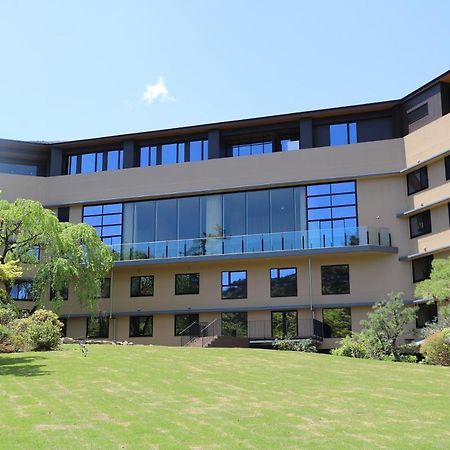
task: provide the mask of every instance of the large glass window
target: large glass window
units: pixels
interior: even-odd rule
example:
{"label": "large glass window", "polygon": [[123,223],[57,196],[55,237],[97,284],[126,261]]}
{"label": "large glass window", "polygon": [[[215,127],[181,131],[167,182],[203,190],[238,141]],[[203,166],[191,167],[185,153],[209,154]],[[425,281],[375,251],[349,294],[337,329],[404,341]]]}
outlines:
{"label": "large glass window", "polygon": [[109,338],[109,318],[104,316],[99,316],[95,317],[87,317],[86,333],[86,337],[91,338]]}
{"label": "large glass window", "polygon": [[419,303],[418,308],[416,322],[416,328],[423,328],[428,323],[432,322],[436,322],[438,318],[437,304],[434,302],[432,303]]}
{"label": "large glass window", "polygon": [[123,169],[123,150],[118,149],[116,150],[111,150],[103,152],[88,153],[68,156],[67,161],[66,173],[71,175],[79,173],[88,173],[99,172],[105,170],[114,170]]}
{"label": "large glass window", "polygon": [[223,196],[224,220],[224,235],[231,236],[242,235],[246,234],[246,196],[244,192],[239,193],[225,194]]}
{"label": "large glass window", "polygon": [[267,211],[270,211],[270,190],[263,190],[259,191],[247,192],[247,233],[249,234],[270,233],[270,216]]}
{"label": "large glass window", "polygon": [[129,323],[129,337],[153,337],[153,316],[131,316]]}
{"label": "large glass window", "polygon": [[178,199],[178,239],[192,239],[200,237],[200,197],[188,197]]}
{"label": "large glass window", "polygon": [[222,299],[238,299],[247,298],[247,271],[223,271],[222,274]]}
{"label": "large glass window", "polygon": [[189,161],[193,162],[194,161],[208,160],[208,141],[206,140],[199,140],[197,141],[193,141],[189,142]]}
{"label": "large glass window", "polygon": [[157,201],[156,226],[156,241],[169,240],[177,240],[177,199],[165,199]]}
{"label": "large glass window", "polygon": [[226,313],[222,313],[221,318],[222,336],[247,336],[247,312],[228,312]]}
{"label": "large glass window", "polygon": [[297,311],[293,310],[294,311],[273,311],[271,314],[272,337],[277,338],[292,338],[298,336],[298,316]]}
{"label": "large glass window", "polygon": [[324,338],[342,338],[346,336],[351,334],[352,327],[351,320],[351,308],[347,307],[339,307],[335,308],[326,308],[322,309],[322,313],[324,330]]}
{"label": "large glass window", "polygon": [[354,122],[350,123],[343,123],[330,125],[330,146],[338,145],[353,144],[357,143],[357,124]]}
{"label": "large glass window", "polygon": [[155,146],[146,146],[140,148],[140,167],[155,166],[157,165],[157,147]]}
{"label": "large glass window", "polygon": [[266,153],[272,153],[272,142],[268,140],[266,141],[257,142],[241,143],[232,145],[232,156],[236,157],[254,155]]}
{"label": "large glass window", "polygon": [[5,173],[22,175],[37,176],[38,174],[38,166],[30,164],[10,163],[0,162],[0,173]]}
{"label": "large glass window", "polygon": [[17,301],[33,301],[34,295],[32,281],[28,280],[16,280],[12,286],[10,290],[9,294],[11,298]]}
{"label": "large glass window", "polygon": [[433,255],[429,255],[414,260],[412,261],[413,281],[415,283],[422,281],[429,278],[431,273],[432,267]]}
{"label": "large glass window", "polygon": [[271,191],[271,204],[272,232],[291,231],[295,230],[295,218],[294,195],[294,188],[281,188],[279,189],[275,189]]}
{"label": "large glass window", "polygon": [[93,226],[104,243],[112,245],[113,244],[120,244],[122,241],[122,225],[123,207],[121,203],[119,204],[99,205],[83,207],[83,222]]}
{"label": "large glass window", "polygon": [[131,277],[131,286],[130,293],[131,297],[136,297],[153,296],[154,292],[154,275],[149,275],[147,276],[141,276]]}
{"label": "large glass window", "polygon": [[175,327],[174,333],[176,337],[182,335],[190,336],[194,335],[199,329],[199,314],[176,314],[174,323]]}
{"label": "large glass window", "polygon": [[175,274],[175,295],[199,294],[199,273],[187,273],[183,274]]}
{"label": "large glass window", "polygon": [[427,166],[425,166],[413,172],[412,172],[407,175],[407,187],[408,195],[410,195],[428,188],[428,179]]}
{"label": "large glass window", "polygon": [[270,293],[271,297],[278,297],[297,296],[297,268],[275,268],[270,270]]}
{"label": "large glass window", "polygon": [[349,265],[327,265],[325,266],[321,266],[321,273],[322,295],[327,295],[350,294]]}
{"label": "large glass window", "polygon": [[413,238],[427,234],[431,233],[432,229],[431,224],[431,217],[430,210],[426,210],[421,213],[411,216],[409,220],[410,222],[410,237]]}

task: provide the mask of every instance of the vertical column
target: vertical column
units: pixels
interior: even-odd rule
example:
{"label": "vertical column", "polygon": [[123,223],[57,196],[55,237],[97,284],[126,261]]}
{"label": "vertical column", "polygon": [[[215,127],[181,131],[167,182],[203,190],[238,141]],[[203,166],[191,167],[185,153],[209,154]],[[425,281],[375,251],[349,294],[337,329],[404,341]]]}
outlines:
{"label": "vertical column", "polygon": [[137,151],[136,146],[134,141],[127,141],[123,143],[124,159],[124,168],[128,168],[137,167],[139,162],[138,159]]}
{"label": "vertical column", "polygon": [[208,132],[208,159],[215,159],[224,156],[221,151],[221,146],[220,131],[218,130],[212,130]]}
{"label": "vertical column", "polygon": [[301,119],[299,123],[300,144],[300,148],[303,149],[307,148],[311,148],[314,146],[313,143],[313,134],[312,119],[305,118],[307,119]]}
{"label": "vertical column", "polygon": [[51,148],[50,156],[49,171],[48,175],[51,176],[56,176],[63,175],[63,152],[61,149],[57,148]]}
{"label": "vertical column", "polygon": [[272,152],[280,152],[281,150],[281,141],[277,133],[275,132],[273,132],[271,137],[272,145]]}

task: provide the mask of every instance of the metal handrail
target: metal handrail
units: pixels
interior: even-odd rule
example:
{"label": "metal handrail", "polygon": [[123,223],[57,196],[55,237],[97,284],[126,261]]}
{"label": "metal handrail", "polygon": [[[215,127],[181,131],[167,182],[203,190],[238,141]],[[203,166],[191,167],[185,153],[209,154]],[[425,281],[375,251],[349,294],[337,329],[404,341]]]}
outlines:
{"label": "metal handrail", "polygon": [[189,329],[194,325],[197,324],[197,321],[193,321],[195,322],[192,322],[189,326],[182,330],[178,333],[178,336],[183,336],[183,334],[181,333],[183,333]]}
{"label": "metal handrail", "polygon": [[216,318],[215,320],[209,323],[202,329],[201,330],[200,332],[203,337],[203,332],[220,319]]}

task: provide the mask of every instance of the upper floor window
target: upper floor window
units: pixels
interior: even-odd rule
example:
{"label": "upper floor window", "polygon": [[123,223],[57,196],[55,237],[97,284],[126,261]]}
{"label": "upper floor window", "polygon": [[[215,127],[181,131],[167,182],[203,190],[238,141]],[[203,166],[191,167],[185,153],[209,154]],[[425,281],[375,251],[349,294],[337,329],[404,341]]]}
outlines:
{"label": "upper floor window", "polygon": [[322,295],[331,295],[350,294],[349,267],[350,266],[345,264],[343,265],[329,265],[321,266],[321,275],[322,291]]}
{"label": "upper floor window", "polygon": [[450,155],[445,157],[445,168],[446,180],[450,180]]}
{"label": "upper floor window", "polygon": [[232,145],[232,156],[235,157],[243,156],[256,155],[266,153],[272,153],[272,141],[262,141],[260,142],[256,142],[244,143],[236,144]]}
{"label": "upper floor window", "polygon": [[424,280],[429,278],[431,273],[432,267],[433,255],[429,255],[413,260],[412,262],[413,282],[416,283]]}
{"label": "upper floor window", "polygon": [[83,222],[93,226],[104,243],[111,245],[117,244],[121,244],[122,240],[122,228],[123,206],[120,202],[117,204],[86,206],[83,207]]}
{"label": "upper floor window", "polygon": [[426,103],[408,112],[407,115],[408,124],[411,124],[419,120],[428,115],[428,103]]}
{"label": "upper floor window", "polygon": [[99,298],[110,298],[111,294],[111,278],[104,278],[101,283],[100,287]]}
{"label": "upper floor window", "polygon": [[175,295],[199,294],[199,273],[187,273],[183,274],[175,274]]}
{"label": "upper floor window", "polygon": [[270,270],[270,291],[271,297],[278,297],[297,296],[297,268],[275,268]]}
{"label": "upper floor window", "polygon": [[410,217],[409,222],[410,220],[410,237],[413,238],[427,234],[431,233],[432,229],[431,224],[431,214],[429,209],[420,213],[414,215]]}
{"label": "upper floor window", "polygon": [[141,276],[131,277],[131,291],[130,293],[131,297],[153,296],[154,290],[154,278],[153,274],[148,276]]}
{"label": "upper floor window", "polygon": [[33,301],[34,297],[32,281],[28,280],[16,280],[12,286],[9,293],[10,297],[15,300],[22,301]]}
{"label": "upper floor window", "polygon": [[0,173],[5,173],[12,174],[21,175],[38,176],[38,166],[30,164],[10,163],[4,162],[0,162]]}
{"label": "upper floor window", "polygon": [[343,123],[330,125],[330,146],[338,145],[353,144],[357,143],[357,125],[355,121],[351,123]]}
{"label": "upper floor window", "polygon": [[428,188],[428,177],[427,166],[425,166],[413,172],[412,172],[407,175],[407,185],[408,195],[410,195]]}
{"label": "upper floor window", "polygon": [[236,299],[247,298],[247,271],[223,271],[222,274],[222,299]]}
{"label": "upper floor window", "polygon": [[285,152],[286,151],[292,151],[299,150],[301,147],[300,140],[298,139],[281,139],[280,144],[281,142],[281,151]]}
{"label": "upper floor window", "polygon": [[180,163],[185,162],[185,143],[171,143],[169,144],[163,144],[161,147],[161,164],[164,165]]}
{"label": "upper floor window", "polygon": [[67,174],[91,173],[105,171],[123,169],[123,150],[109,150],[109,151],[90,153],[73,155],[69,155],[67,161]]}
{"label": "upper floor window", "polygon": [[189,144],[189,161],[191,162],[195,161],[208,160],[208,140],[200,140],[196,141],[190,141]]}
{"label": "upper floor window", "polygon": [[175,143],[169,143],[160,145],[144,146],[140,148],[140,167],[173,164],[187,162],[206,160],[208,159],[208,140],[197,140]]}

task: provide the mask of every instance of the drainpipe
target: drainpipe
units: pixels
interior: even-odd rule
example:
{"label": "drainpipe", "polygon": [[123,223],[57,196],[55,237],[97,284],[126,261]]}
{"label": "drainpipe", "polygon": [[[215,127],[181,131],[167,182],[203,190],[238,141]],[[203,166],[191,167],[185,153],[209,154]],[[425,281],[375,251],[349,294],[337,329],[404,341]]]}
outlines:
{"label": "drainpipe", "polygon": [[309,289],[310,305],[310,309],[312,316],[313,320],[315,315],[314,313],[313,306],[313,302],[312,283],[312,270],[311,257],[308,257],[308,267],[309,285]]}
{"label": "drainpipe", "polygon": [[[114,272],[112,267],[111,272],[111,277],[110,296],[110,305],[109,320],[111,321],[113,318],[113,292],[114,292],[113,285],[113,277]],[[113,341],[116,341],[116,321],[114,318],[113,325]]]}

